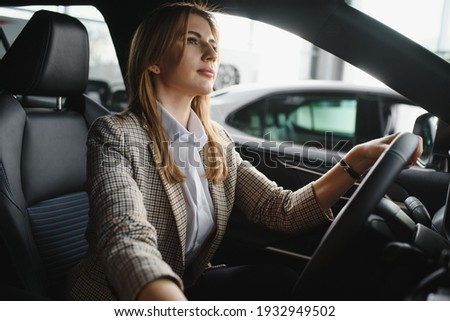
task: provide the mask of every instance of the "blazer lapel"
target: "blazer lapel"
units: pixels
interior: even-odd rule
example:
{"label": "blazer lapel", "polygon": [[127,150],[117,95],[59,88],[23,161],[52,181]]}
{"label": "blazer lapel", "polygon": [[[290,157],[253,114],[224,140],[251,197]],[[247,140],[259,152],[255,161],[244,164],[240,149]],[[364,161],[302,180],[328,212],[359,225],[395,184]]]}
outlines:
{"label": "blazer lapel", "polygon": [[222,182],[217,185],[213,183],[209,179],[208,183],[214,207],[216,223],[216,229],[215,233],[214,240],[219,236],[223,236],[226,228],[227,220],[227,207],[226,200],[224,196],[225,194],[224,187]]}
{"label": "blazer lapel", "polygon": [[[155,165],[158,174],[160,178],[171,207],[177,227],[179,239],[181,244],[183,265],[184,265],[185,254],[186,240],[186,231],[187,223],[186,206],[183,195],[180,183],[170,184],[163,174],[162,169],[160,166]],[[153,144],[149,144],[153,159],[155,154],[154,153]]]}

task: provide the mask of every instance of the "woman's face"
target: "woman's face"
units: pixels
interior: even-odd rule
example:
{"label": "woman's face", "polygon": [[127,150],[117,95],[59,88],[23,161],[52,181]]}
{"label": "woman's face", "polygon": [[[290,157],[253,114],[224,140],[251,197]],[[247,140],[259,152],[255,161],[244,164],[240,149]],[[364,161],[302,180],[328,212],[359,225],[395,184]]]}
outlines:
{"label": "woman's face", "polygon": [[[207,95],[213,90],[213,86],[217,73],[219,62],[218,63],[217,44],[207,20],[196,14],[191,14],[188,19],[187,38],[181,37],[157,65],[159,70],[157,81],[163,86],[165,91],[169,90],[169,92],[196,97],[194,96]],[[185,49],[183,53],[183,41],[185,46]]]}

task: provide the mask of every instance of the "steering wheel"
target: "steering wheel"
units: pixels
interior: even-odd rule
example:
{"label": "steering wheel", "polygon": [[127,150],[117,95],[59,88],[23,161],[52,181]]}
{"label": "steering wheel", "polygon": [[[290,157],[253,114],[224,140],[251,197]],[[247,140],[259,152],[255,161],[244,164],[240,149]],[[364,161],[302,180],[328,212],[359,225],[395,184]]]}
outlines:
{"label": "steering wheel", "polygon": [[369,216],[414,153],[419,143],[417,136],[409,133],[402,133],[392,141],[389,147],[379,158],[362,181],[349,200],[339,213],[326,232],[312,257],[302,272],[294,288],[294,298],[300,300],[320,300],[327,296],[327,279],[331,280],[341,277],[333,272],[333,263],[337,262],[342,253],[349,249],[363,228]]}

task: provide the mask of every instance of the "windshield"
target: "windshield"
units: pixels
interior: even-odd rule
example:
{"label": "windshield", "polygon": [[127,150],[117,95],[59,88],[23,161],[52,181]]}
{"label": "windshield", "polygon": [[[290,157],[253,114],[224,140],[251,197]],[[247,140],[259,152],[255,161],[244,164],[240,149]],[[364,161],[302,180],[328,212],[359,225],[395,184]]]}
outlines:
{"label": "windshield", "polygon": [[431,1],[427,0],[352,0],[347,2],[355,8],[376,19],[426,48],[437,55],[450,62],[450,0],[435,0]]}

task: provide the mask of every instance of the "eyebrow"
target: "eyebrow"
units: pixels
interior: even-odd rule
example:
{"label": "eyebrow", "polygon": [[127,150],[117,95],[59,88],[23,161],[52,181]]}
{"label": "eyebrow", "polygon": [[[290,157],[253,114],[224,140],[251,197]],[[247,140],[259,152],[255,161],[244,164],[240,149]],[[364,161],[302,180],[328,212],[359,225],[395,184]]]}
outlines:
{"label": "eyebrow", "polygon": [[[189,31],[186,33],[191,34],[201,39],[202,37],[202,36],[199,32],[193,31]],[[212,43],[216,44],[216,40],[213,38],[208,41],[211,43]]]}

